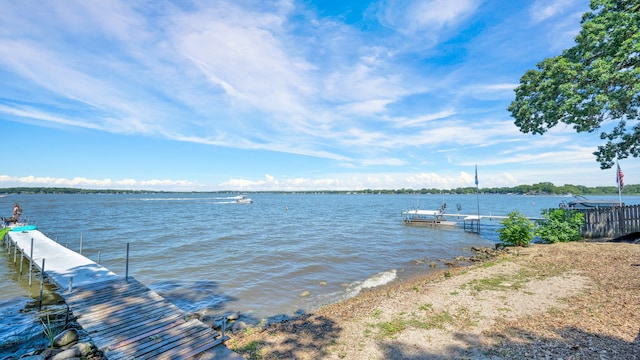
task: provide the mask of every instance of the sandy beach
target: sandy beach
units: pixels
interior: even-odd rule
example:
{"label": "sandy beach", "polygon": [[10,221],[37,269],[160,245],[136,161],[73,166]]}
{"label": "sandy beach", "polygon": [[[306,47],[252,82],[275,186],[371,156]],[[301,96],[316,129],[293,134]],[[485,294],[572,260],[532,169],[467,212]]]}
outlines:
{"label": "sandy beach", "polygon": [[248,359],[511,359],[515,358],[548,359],[640,359],[640,244],[602,242],[576,242],[548,245],[534,245],[523,248],[513,248],[472,266],[456,267],[366,291],[353,298],[336,304],[326,305],[317,312],[267,327],[253,327],[232,335],[226,345]]}

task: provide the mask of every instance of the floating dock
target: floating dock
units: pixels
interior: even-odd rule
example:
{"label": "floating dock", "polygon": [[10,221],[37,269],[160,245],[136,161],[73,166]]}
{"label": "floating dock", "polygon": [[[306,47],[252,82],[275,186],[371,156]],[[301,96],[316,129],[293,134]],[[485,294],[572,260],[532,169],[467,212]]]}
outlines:
{"label": "floating dock", "polygon": [[8,232],[5,241],[8,253],[13,253],[14,261],[19,256],[25,258],[51,282],[58,286],[58,291],[81,326],[87,332],[96,346],[110,360],[125,359],[243,359],[240,355],[229,350],[223,343],[229,338],[196,319],[188,319],[188,314],[166,300],[156,293],[132,278],[119,276],[82,255],[61,245],[49,238],[33,227],[19,227]]}

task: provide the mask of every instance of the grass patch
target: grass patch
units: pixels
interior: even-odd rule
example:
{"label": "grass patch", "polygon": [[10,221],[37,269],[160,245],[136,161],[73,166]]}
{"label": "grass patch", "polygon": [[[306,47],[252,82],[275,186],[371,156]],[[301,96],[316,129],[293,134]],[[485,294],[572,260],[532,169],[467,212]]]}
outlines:
{"label": "grass patch", "polygon": [[375,339],[380,341],[389,338],[395,339],[399,333],[409,328],[420,329],[443,329],[447,326],[451,325],[463,328],[477,326],[478,322],[472,318],[470,311],[466,308],[461,308],[454,314],[447,311],[434,312],[432,304],[427,303],[420,306],[420,310],[427,313],[425,317],[419,315],[414,313],[410,315],[411,319],[406,319],[407,315],[402,315],[390,321],[372,324],[368,324],[368,328],[365,332],[365,335],[370,336],[375,330]]}
{"label": "grass patch", "polygon": [[419,310],[424,311],[432,309],[433,305],[430,303],[426,303],[422,305],[419,308]]}
{"label": "grass patch", "polygon": [[375,318],[379,318],[382,314],[382,310],[378,308],[377,308],[372,311],[371,316]]}
{"label": "grass patch", "polygon": [[510,275],[503,274],[499,274],[488,278],[478,279],[474,280],[469,283],[471,289],[478,292],[486,290],[494,290],[492,291],[500,290],[517,289],[521,288],[522,282],[515,279]]}
{"label": "grass patch", "polygon": [[453,316],[446,311],[442,311],[442,312],[434,314],[429,317],[425,323],[427,328],[437,328],[442,329],[447,324],[452,324],[455,320],[454,316]]}
{"label": "grass patch", "polygon": [[488,261],[481,263],[480,268],[489,268],[494,266],[498,264],[498,263],[499,262],[491,260],[493,261]]}
{"label": "grass patch", "polygon": [[266,344],[262,341],[252,341],[242,346],[237,345],[239,344],[231,344],[231,350],[240,354],[246,359],[253,360],[262,360],[263,358],[261,349]]}
{"label": "grass patch", "polygon": [[474,291],[478,292],[486,290],[498,291],[513,290],[518,290],[523,288],[524,284],[534,279],[543,279],[556,274],[557,271],[545,272],[523,268],[514,273],[504,274],[497,274],[487,278],[473,280],[466,284],[461,285],[460,288],[463,289],[469,288]]}
{"label": "grass patch", "polygon": [[378,334],[378,338],[386,338],[388,337],[395,338],[396,334],[403,331],[407,328],[407,321],[397,318],[390,321],[377,324],[376,325],[379,331]]}

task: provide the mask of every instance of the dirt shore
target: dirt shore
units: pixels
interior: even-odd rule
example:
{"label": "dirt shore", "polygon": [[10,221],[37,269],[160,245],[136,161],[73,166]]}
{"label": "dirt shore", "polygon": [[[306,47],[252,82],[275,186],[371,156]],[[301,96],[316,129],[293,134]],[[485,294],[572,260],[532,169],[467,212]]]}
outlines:
{"label": "dirt shore", "polygon": [[251,328],[232,336],[226,345],[247,359],[515,359],[640,359],[640,244],[593,242],[575,242],[513,249],[497,257],[469,267],[454,268],[377,288],[360,294],[354,298],[324,307],[315,313],[264,328]]}

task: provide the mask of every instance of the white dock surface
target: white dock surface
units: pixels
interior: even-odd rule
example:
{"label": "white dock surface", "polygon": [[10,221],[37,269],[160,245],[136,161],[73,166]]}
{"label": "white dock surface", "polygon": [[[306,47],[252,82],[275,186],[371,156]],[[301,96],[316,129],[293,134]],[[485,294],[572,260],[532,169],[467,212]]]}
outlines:
{"label": "white dock surface", "polygon": [[64,289],[68,288],[71,281],[73,287],[88,285],[104,281],[120,279],[121,277],[106,268],[101,266],[84,256],[71,250],[49,238],[37,230],[29,230],[25,231],[10,231],[8,234],[11,240],[28,256],[31,252],[31,239],[33,239],[33,263],[39,269],[42,265],[42,259],[45,258],[45,272],[54,283],[59,287]]}

